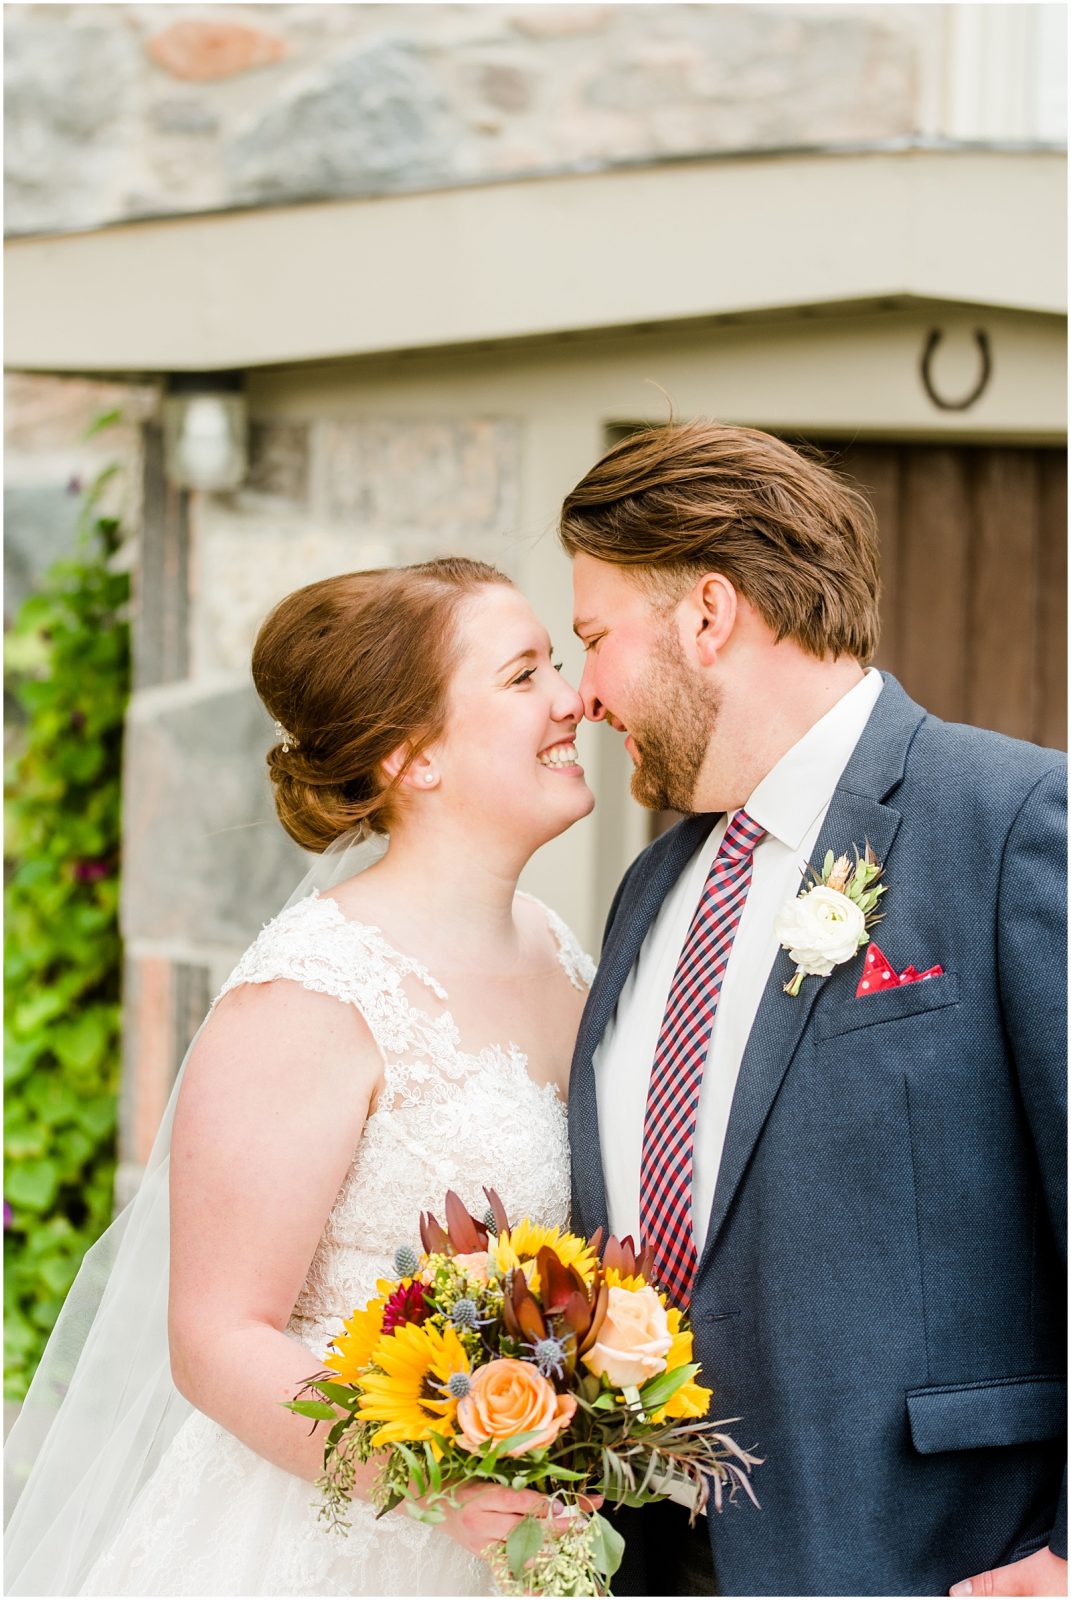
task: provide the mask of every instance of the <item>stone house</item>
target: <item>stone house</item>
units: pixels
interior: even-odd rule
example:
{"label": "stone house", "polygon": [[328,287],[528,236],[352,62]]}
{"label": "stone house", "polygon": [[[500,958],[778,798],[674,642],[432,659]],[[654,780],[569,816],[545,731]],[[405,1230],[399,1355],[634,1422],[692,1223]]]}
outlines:
{"label": "stone house", "polygon": [[[518,581],[548,624],[574,677],[567,565],[553,538],[560,498],[622,428],[707,413],[821,445],[873,495],[882,529],[885,585],[881,664],[935,712],[1051,744],[1065,743],[1064,7],[1052,5],[496,5],[25,5],[7,8],[7,512],[16,591],[66,535],[65,480],[117,449],[129,466],[137,603],[127,765],[124,927],[128,958],[123,1154],[128,1188],[143,1161],[185,1044],[235,954],[287,895],[305,863],[274,822],[262,759],[271,731],[248,682],[248,651],[259,620],[286,590],[332,572],[461,551],[494,560]],[[632,803],[618,743],[589,730],[581,742],[599,808],[534,861],[525,882],[561,910],[592,948],[618,876],[658,823]],[[168,464],[160,425],[169,394],[238,395],[249,463],[226,492],[182,487]],[[78,443],[82,421],[120,398],[124,431],[92,445]]]}

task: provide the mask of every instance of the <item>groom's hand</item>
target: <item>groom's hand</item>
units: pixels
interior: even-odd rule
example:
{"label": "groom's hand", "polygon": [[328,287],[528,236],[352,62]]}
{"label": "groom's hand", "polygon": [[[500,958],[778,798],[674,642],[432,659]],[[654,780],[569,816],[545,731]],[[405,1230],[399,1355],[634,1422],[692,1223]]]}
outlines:
{"label": "groom's hand", "polygon": [[1016,1562],[973,1576],[954,1585],[949,1592],[951,1596],[1012,1596],[1017,1595],[1066,1596],[1068,1592],[1068,1562],[1045,1548]]}

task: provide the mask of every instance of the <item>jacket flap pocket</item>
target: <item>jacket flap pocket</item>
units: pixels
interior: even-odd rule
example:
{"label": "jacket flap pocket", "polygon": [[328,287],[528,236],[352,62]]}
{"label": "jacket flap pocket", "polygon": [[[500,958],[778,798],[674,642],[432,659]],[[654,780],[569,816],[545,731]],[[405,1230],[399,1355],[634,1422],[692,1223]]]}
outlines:
{"label": "jacket flap pocket", "polygon": [[937,1010],[957,1004],[959,1000],[959,983],[956,975],[945,974],[841,1001],[817,1012],[814,1021],[817,1037],[828,1038],[857,1029]]}
{"label": "jacket flap pocket", "polygon": [[917,1451],[924,1454],[1027,1443],[1062,1438],[1066,1432],[1067,1380],[1049,1375],[1003,1379],[967,1385],[926,1387],[906,1394],[912,1439]]}

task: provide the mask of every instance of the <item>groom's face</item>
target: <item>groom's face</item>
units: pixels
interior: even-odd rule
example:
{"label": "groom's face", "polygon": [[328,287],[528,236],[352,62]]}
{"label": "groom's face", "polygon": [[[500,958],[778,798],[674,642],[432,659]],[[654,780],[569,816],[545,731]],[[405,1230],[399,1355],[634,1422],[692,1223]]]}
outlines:
{"label": "groom's face", "polygon": [[585,668],[579,688],[588,720],[603,721],[625,737],[625,747],[634,765],[631,787],[634,798],[647,808],[691,811],[698,778],[716,725],[719,701],[716,688],[688,656],[678,621],[678,609],[642,586],[623,569],[581,553],[574,559],[574,629],[585,648]]}

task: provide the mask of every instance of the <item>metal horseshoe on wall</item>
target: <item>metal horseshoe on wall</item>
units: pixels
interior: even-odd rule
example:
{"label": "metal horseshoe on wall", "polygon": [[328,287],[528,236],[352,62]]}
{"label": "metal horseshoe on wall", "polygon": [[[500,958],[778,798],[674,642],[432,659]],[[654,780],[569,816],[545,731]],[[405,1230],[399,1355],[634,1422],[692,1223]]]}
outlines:
{"label": "metal horseshoe on wall", "polygon": [[988,336],[983,329],[974,329],[974,338],[980,357],[980,373],[975,385],[964,398],[957,400],[946,399],[938,393],[933,381],[931,370],[933,358],[944,335],[942,330],[934,328],[928,335],[920,363],[920,376],[927,394],[935,406],[944,411],[965,411],[975,404],[985,391],[989,383],[992,372],[992,361]]}

